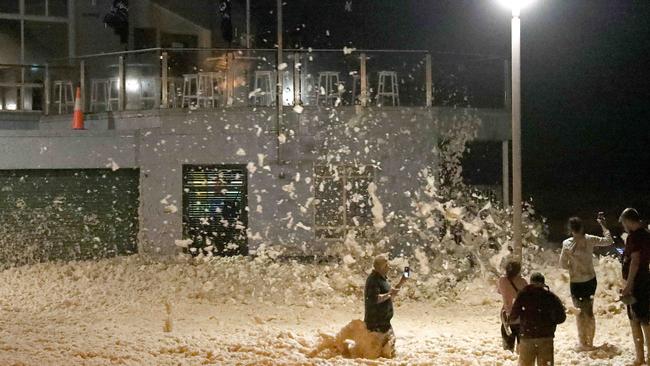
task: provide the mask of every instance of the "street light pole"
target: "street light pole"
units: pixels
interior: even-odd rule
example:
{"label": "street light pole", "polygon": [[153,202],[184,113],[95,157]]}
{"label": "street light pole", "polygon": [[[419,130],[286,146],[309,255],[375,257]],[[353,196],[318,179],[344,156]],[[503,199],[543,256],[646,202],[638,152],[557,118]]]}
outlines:
{"label": "street light pole", "polygon": [[515,258],[521,261],[523,256],[522,239],[522,173],[521,150],[521,92],[520,47],[520,7],[513,7],[512,12],[512,71],[512,134],[512,175],[513,204],[512,208],[513,214],[513,249]]}
{"label": "street light pole", "polygon": [[251,48],[251,42],[250,15],[250,0],[246,0],[246,48],[249,49]]}

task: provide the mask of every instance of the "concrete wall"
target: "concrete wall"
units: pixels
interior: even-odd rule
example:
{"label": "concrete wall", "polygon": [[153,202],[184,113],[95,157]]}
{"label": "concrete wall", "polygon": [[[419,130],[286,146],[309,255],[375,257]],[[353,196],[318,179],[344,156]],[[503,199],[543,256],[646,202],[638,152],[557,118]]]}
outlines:
{"label": "concrete wall", "polygon": [[[420,110],[367,111],[357,115],[352,108],[336,112],[314,109],[298,114],[289,111],[285,116],[283,132],[287,141],[277,149],[274,118],[272,109],[256,111],[230,109],[217,112],[200,112],[182,116],[164,115],[161,119],[161,127],[142,131],[139,162],[141,167],[141,212],[142,242],[146,250],[168,254],[175,252],[173,241],[182,237],[182,218],[180,213],[168,214],[160,201],[169,195],[169,202],[182,208],[182,164],[252,164],[248,175],[249,225],[249,248],[254,249],[261,243],[283,244],[292,251],[302,254],[322,253],[329,243],[315,239],[313,230],[303,229],[314,225],[313,206],[309,204],[314,196],[313,169],[315,164],[344,164],[375,165],[382,169],[375,175],[379,198],[383,203],[386,214],[393,210],[407,210],[409,202],[403,192],[417,188],[416,175],[423,166],[435,166],[436,127],[428,112]],[[264,157],[261,166],[259,154]]]}
{"label": "concrete wall", "polygon": [[[88,131],[71,131],[69,116],[43,117],[36,131],[0,130],[0,169],[73,168],[107,168],[113,162],[120,167],[140,167],[140,250],[151,253],[172,254],[178,251],[173,241],[182,237],[182,168],[184,164],[240,164],[249,166],[248,187],[249,217],[249,248],[254,249],[262,243],[283,244],[297,254],[322,253],[330,243],[314,237],[314,212],[311,203],[314,193],[313,165],[372,165],[378,167],[374,179],[386,215],[392,212],[408,211],[410,202],[404,193],[419,188],[418,172],[425,167],[436,169],[437,165],[436,147],[439,130],[456,118],[466,118],[468,111],[449,109],[370,108],[356,110],[352,107],[332,109],[307,108],[300,114],[286,108],[281,129],[283,143],[277,146],[275,109],[257,107],[190,111],[170,110],[95,114],[87,122]],[[507,124],[509,115],[486,111],[494,124]],[[170,213],[160,201],[167,197],[168,203],[176,205],[178,212]],[[479,119],[484,111],[472,111]],[[487,126],[484,136],[492,136]]]}

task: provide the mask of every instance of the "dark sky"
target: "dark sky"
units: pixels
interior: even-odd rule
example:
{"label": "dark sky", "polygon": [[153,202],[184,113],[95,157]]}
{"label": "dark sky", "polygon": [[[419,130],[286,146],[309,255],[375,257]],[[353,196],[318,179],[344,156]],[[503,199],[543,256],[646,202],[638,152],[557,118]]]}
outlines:
{"label": "dark sky", "polygon": [[[551,238],[557,240],[562,236],[561,224],[568,216],[577,214],[590,219],[599,210],[605,211],[613,224],[617,213],[627,206],[637,206],[644,217],[650,217],[650,1],[576,0],[539,0],[522,12],[522,108],[524,197],[531,197],[540,213],[550,219]],[[510,14],[494,0],[461,1],[401,0],[352,0],[353,13],[344,12],[345,0],[285,0],[285,27],[293,31],[287,38],[306,47],[335,48],[350,45],[360,48],[402,48],[427,49],[436,52],[475,53],[510,57]],[[302,32],[292,30],[301,24],[308,26]],[[264,2],[257,2],[258,11],[265,7]],[[263,24],[270,32],[274,24]]]}

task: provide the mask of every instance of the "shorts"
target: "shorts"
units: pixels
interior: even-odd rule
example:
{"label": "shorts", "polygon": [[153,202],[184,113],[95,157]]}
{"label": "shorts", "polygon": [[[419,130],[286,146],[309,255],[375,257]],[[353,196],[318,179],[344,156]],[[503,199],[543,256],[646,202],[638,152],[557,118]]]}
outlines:
{"label": "shorts", "polygon": [[629,319],[637,321],[644,324],[650,324],[650,278],[646,275],[642,275],[636,277],[634,288],[632,292],[636,302],[630,305],[627,305],[627,311]]}
{"label": "shorts", "polygon": [[574,306],[581,309],[585,305],[593,303],[593,297],[595,294],[597,286],[597,280],[595,276],[594,278],[588,281],[584,282],[570,282],[570,290]]}

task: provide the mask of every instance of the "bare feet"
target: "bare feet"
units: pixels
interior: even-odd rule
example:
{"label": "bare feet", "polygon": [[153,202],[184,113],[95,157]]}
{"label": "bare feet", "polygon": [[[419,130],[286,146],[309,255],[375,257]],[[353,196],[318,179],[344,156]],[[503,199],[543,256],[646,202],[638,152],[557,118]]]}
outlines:
{"label": "bare feet", "polygon": [[592,346],[594,345],[588,345],[580,344],[576,347],[576,351],[579,352],[584,352],[591,351],[597,349],[597,347]]}

